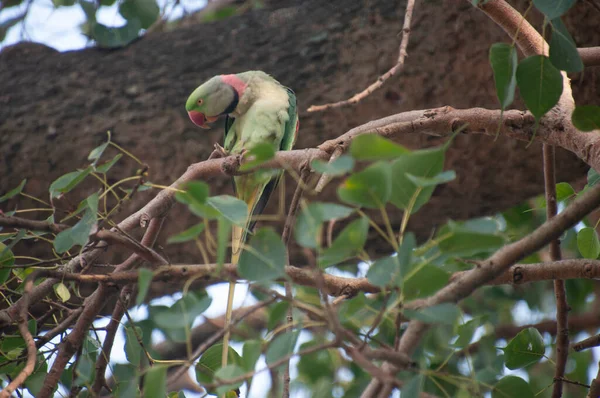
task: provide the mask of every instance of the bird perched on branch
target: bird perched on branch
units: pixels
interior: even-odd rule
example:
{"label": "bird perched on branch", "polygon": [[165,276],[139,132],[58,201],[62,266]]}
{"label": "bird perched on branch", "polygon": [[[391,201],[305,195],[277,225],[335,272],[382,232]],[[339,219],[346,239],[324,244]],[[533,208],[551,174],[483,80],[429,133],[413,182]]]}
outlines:
{"label": "bird perched on branch", "polygon": [[[299,127],[295,95],[292,90],[282,85],[266,73],[259,71],[249,71],[237,74],[215,76],[194,90],[186,102],[186,109],[191,120],[200,127],[207,128],[206,124],[216,121],[221,115],[226,115],[224,151],[229,154],[243,154],[259,144],[270,144],[275,151],[293,149]],[[279,170],[258,170],[253,173],[234,177],[234,187],[237,197],[248,204],[248,217],[245,228],[233,225],[232,238],[232,263],[237,263],[245,240],[247,231],[251,231],[255,221],[252,217],[262,213],[283,172]],[[226,316],[226,328],[230,323],[235,283],[230,282]],[[222,367],[226,365],[229,339],[229,333],[225,333],[223,345]]]}

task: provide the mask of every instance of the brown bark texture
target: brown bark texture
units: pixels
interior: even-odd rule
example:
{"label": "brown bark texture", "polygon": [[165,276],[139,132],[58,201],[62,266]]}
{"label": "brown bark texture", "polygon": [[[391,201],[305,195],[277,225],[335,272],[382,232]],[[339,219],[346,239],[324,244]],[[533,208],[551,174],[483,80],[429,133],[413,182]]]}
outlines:
{"label": "brown bark texture", "polygon": [[[24,43],[3,50],[0,54],[0,192],[5,192],[28,177],[27,193],[46,198],[49,184],[59,176],[85,164],[89,151],[105,140],[107,129],[112,132],[113,140],[149,164],[151,182],[167,185],[181,175],[189,164],[206,159],[222,136],[222,124],[208,131],[197,129],[188,119],[183,106],[188,95],[198,85],[213,75],[256,69],[266,71],[296,91],[300,107],[301,128],[296,148],[315,146],[369,120],[404,111],[449,105],[457,108],[498,107],[488,55],[490,44],[509,41],[504,32],[468,3],[445,0],[421,2],[416,7],[406,63],[403,72],[387,81],[385,86],[355,106],[314,113],[305,112],[310,105],[342,100],[363,89],[396,62],[405,3],[389,0],[358,1],[336,0],[332,1],[280,1],[219,22],[187,26],[168,32],[154,32],[125,48],[114,50],[90,49],[60,53],[38,44]],[[409,229],[424,239],[448,219],[464,219],[493,214],[544,191],[540,146],[510,139],[471,135],[457,137],[447,154],[446,168],[457,170],[457,180],[437,188],[431,201],[410,220]],[[580,1],[564,19],[578,47],[600,43],[597,25],[600,11]],[[577,104],[598,103],[600,88],[600,70],[591,67],[583,73],[571,76]],[[569,152],[557,149],[557,181],[574,181],[584,176],[588,167]],[[161,240],[195,222],[183,207],[177,207],[169,214]],[[424,135],[410,135],[399,141],[411,149],[438,145],[441,139]],[[189,253],[195,249],[181,245],[165,246],[165,254],[171,262],[190,261]],[[124,157],[111,172],[112,181],[132,174],[139,166]],[[156,191],[141,192],[120,214],[124,217],[154,196]],[[210,181],[212,194],[231,193],[231,184],[226,178]],[[375,254],[391,250],[386,243],[375,237],[366,245]],[[329,184],[320,200],[336,200],[336,180]],[[402,216],[399,210],[390,210],[392,225],[398,226]],[[543,19],[532,10],[531,18],[540,29]],[[292,253],[291,263],[303,263],[300,253]],[[288,180],[288,204],[294,191],[293,181]],[[268,210],[275,212],[278,200],[272,200]],[[513,4],[523,10],[526,2],[520,1]],[[77,204],[76,193],[70,200]],[[524,108],[517,100],[515,107]]]}

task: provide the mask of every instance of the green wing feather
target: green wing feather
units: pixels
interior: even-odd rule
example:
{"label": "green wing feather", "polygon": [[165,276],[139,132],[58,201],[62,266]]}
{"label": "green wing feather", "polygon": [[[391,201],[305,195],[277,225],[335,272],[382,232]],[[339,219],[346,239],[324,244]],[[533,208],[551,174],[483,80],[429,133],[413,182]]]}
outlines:
{"label": "green wing feather", "polygon": [[[280,146],[280,150],[291,150],[295,144],[298,128],[298,121],[296,97],[293,91],[289,88],[285,87],[288,92],[289,103],[288,114],[288,120],[285,125],[284,130],[284,134]],[[280,171],[277,175],[273,177],[265,187],[252,212],[252,216],[254,216],[262,214],[267,204],[270,197],[275,190],[284,172]],[[248,231],[252,231],[252,230],[257,220],[253,220],[248,227]]]}

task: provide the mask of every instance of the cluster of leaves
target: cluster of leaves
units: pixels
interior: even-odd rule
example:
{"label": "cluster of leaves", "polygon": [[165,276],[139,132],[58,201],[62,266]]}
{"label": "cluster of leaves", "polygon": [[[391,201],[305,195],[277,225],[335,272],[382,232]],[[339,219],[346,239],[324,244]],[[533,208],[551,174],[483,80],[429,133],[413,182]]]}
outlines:
{"label": "cluster of leaves", "polygon": [[[584,66],[574,41],[563,23],[561,18],[576,1],[570,0],[557,2],[553,0],[535,0],[532,4],[545,15],[544,30],[548,27],[552,30],[549,51],[549,57],[538,55],[529,56],[519,62],[515,44],[497,43],[490,48],[490,61],[494,74],[497,95],[503,111],[513,103],[516,87],[520,89],[520,94],[528,109],[535,117],[537,122],[557,104],[563,91],[563,81],[561,71],[570,72],[581,72]],[[576,107],[572,115],[572,121],[575,127],[581,131],[588,132],[600,128],[600,107],[592,105],[583,105]]]}
{"label": "cluster of leaves", "polygon": [[[443,171],[445,152],[448,146],[412,151],[376,135],[361,135],[352,142],[349,153],[330,163],[313,161],[314,170],[344,178],[337,190],[341,203],[318,202],[303,203],[294,231],[296,243],[315,253],[315,265],[327,272],[347,272],[359,277],[366,263],[366,276],[371,283],[385,288],[385,293],[374,295],[360,294],[341,303],[337,312],[342,326],[376,347],[394,342],[398,310],[404,302],[429,296],[446,285],[452,273],[471,268],[464,260],[482,258],[497,250],[509,240],[524,236],[543,221],[544,199],[535,200],[535,209],[524,205],[498,216],[461,222],[450,221],[438,229],[428,241],[418,244],[414,235],[406,230],[408,219],[428,202],[437,186],[455,179],[453,171]],[[410,397],[422,392],[463,397],[490,390],[494,397],[509,396],[512,391],[539,392],[548,386],[511,375],[502,377],[506,369],[524,369],[531,375],[540,367],[550,366],[543,354],[549,345],[534,328],[523,331],[502,348],[503,355],[499,355],[493,331],[497,322],[513,320],[512,310],[517,300],[524,299],[533,311],[544,311],[545,288],[536,285],[523,297],[502,287],[483,288],[484,296],[465,300],[470,315],[454,304],[444,304],[417,311],[403,310],[403,317],[437,324],[428,333],[418,353],[419,371],[402,374],[406,382],[403,394]],[[114,395],[120,397],[136,396],[143,387],[146,396],[165,396],[168,366],[152,348],[151,333],[159,330],[170,342],[188,342],[194,322],[213,302],[206,292],[187,292],[170,306],[149,305],[147,319],[126,323],[124,350],[128,364],[111,364],[115,384]],[[239,353],[231,348],[228,366],[220,367],[221,345],[215,345],[203,353],[196,365],[197,380],[212,394],[229,394],[244,383],[249,388],[259,356],[265,356],[267,366],[274,366],[295,352],[303,325],[297,322],[291,331],[282,327],[289,303],[277,302],[268,307],[267,335],[249,334]],[[19,240],[44,238],[53,245],[58,261],[77,246],[86,247],[91,234],[103,223],[107,223],[113,210],[107,207],[106,198],[119,192],[119,202],[128,198],[132,191],[118,188],[125,181],[139,181],[139,175],[108,185],[81,200],[76,208],[58,221],[73,225],[56,234],[26,231],[1,235],[0,271],[4,283],[23,281],[32,268],[12,268],[17,258],[12,250]],[[171,244],[193,241],[207,248],[212,245],[212,253],[221,265],[225,262],[232,225],[245,226],[248,206],[237,198],[226,195],[211,196],[207,183],[196,181],[187,184],[175,197],[202,221],[168,239]],[[292,385],[299,389],[309,389],[313,394],[356,396],[371,379],[360,366],[348,361],[338,349],[330,348],[302,356],[298,363],[299,375]],[[239,260],[238,273],[250,282],[267,288],[276,286],[285,278],[286,248],[280,237],[272,228],[263,227],[251,234]],[[109,140],[90,153],[88,166],[60,177],[49,186],[50,200],[69,194],[90,176],[106,182],[106,174],[122,156],[123,151],[104,163],[99,162],[107,148],[115,145]],[[84,397],[95,378],[94,365],[102,340],[90,332],[83,351],[66,371],[61,383],[67,390],[76,386]],[[24,365],[25,345],[19,334],[2,338],[0,342],[0,370],[14,377]],[[568,233],[562,249],[588,257],[599,249],[598,242],[586,245],[584,228]],[[390,244],[392,255],[371,262],[364,248],[369,233],[377,233]],[[585,281],[568,281],[569,292],[578,292],[578,297],[569,302],[576,309],[584,308],[593,287]],[[48,369],[45,356],[40,355],[40,362],[25,386],[34,395],[39,389]],[[319,307],[322,301],[316,289],[296,286],[295,300]],[[153,276],[153,271],[142,269],[139,273],[136,305],[143,304]],[[275,154],[259,147],[248,153],[244,168],[257,167]],[[587,353],[578,353],[576,368],[567,376],[586,381]],[[398,231],[393,231],[387,220],[390,207],[404,211],[404,218]],[[299,346],[300,351],[329,341],[326,334],[311,333],[310,338]],[[557,185],[558,200],[566,205],[576,192],[567,184]],[[61,300],[68,301],[76,287],[61,283],[54,288]],[[0,198],[5,201],[24,193],[24,182]],[[383,221],[378,225],[363,209],[379,210]],[[462,353],[473,342],[478,342],[479,350],[466,358]],[[329,238],[328,226],[333,221],[343,226]],[[210,236],[209,223],[217,224],[217,237]],[[599,177],[591,171],[588,187],[595,184]],[[259,291],[250,290],[259,301],[267,297]],[[301,310],[294,308],[296,320],[304,319]],[[492,302],[499,309],[494,313],[488,313]],[[36,334],[35,323],[30,321],[31,333]],[[138,185],[138,191],[153,184]],[[539,261],[536,255],[525,261]],[[340,378],[342,372],[351,377]],[[53,214],[47,221],[56,221]]]}
{"label": "cluster of leaves", "polygon": [[[159,19],[160,10],[156,0],[125,0],[119,2],[118,10],[120,15],[126,20],[126,24],[120,27],[109,27],[97,21],[96,16],[101,7],[112,7],[117,0],[102,0],[98,1],[88,0],[52,0],[54,8],[80,6],[86,17],[86,22],[82,24],[81,29],[82,33],[95,41],[98,46],[110,48],[124,46],[136,39],[144,29],[147,29]],[[7,20],[0,25],[0,41],[4,40],[5,35],[10,28],[22,22],[27,17],[27,11],[16,17]],[[11,0],[2,4],[2,9],[21,5],[24,0]]]}

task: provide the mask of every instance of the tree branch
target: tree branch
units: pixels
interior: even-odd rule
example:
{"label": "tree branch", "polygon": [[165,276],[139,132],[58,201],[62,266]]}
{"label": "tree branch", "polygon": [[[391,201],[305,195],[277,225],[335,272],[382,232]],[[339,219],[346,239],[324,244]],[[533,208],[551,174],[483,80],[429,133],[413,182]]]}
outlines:
{"label": "tree branch", "polygon": [[[568,327],[568,307],[564,280],[558,279],[554,281],[554,290],[556,299],[557,317],[556,363],[552,398],[559,398],[562,396],[563,384],[562,380],[564,376],[568,353],[569,344]],[[546,215],[548,221],[556,216],[557,210],[555,167],[555,147],[545,144],[543,147],[543,164],[545,187],[546,209]],[[557,261],[561,260],[560,242],[558,238],[550,241],[550,257],[552,261]]]}
{"label": "tree branch", "polygon": [[579,54],[585,67],[600,66],[600,47],[590,47],[586,48],[578,48]]}
{"label": "tree branch", "polygon": [[[500,285],[504,284],[519,285],[535,282],[560,279],[564,280],[571,279],[600,279],[600,260],[572,259],[552,262],[524,264],[516,264],[486,284],[487,285]],[[460,278],[470,271],[461,271],[454,273],[450,278],[451,283]]]}
{"label": "tree branch", "polygon": [[415,0],[408,0],[407,3],[402,31],[403,35],[400,45],[398,59],[395,65],[384,74],[379,77],[376,82],[373,83],[361,92],[357,93],[349,99],[333,103],[322,105],[313,105],[308,108],[307,112],[314,112],[326,110],[332,108],[336,108],[347,105],[356,104],[384,85],[384,82],[397,73],[401,71],[404,65],[407,54],[407,50],[411,28],[411,23]]}
{"label": "tree branch", "polygon": [[49,232],[58,233],[70,227],[69,225],[63,224],[56,224],[50,223],[46,221],[40,221],[27,219],[19,217],[9,216],[5,216],[0,213],[0,227],[6,227],[18,229],[26,229],[34,231],[45,231]]}
{"label": "tree branch", "polygon": [[[33,338],[28,328],[27,315],[27,296],[25,299],[25,305],[21,306],[20,315],[18,321],[18,327],[27,347],[27,359],[25,367],[20,372],[0,393],[0,398],[9,398],[15,390],[21,386],[29,376],[33,373],[35,366],[37,355],[37,349]],[[31,290],[33,286],[33,281],[27,281],[25,287],[26,292]]]}

